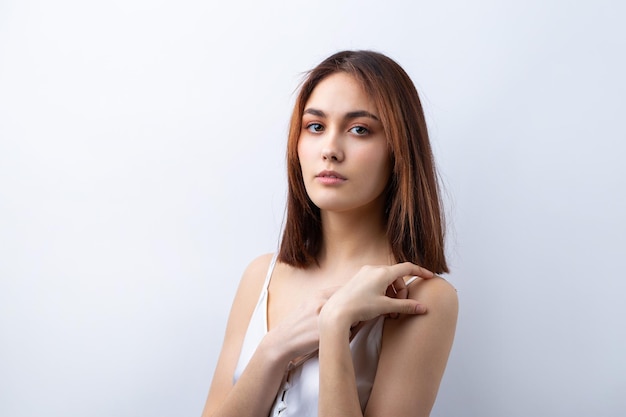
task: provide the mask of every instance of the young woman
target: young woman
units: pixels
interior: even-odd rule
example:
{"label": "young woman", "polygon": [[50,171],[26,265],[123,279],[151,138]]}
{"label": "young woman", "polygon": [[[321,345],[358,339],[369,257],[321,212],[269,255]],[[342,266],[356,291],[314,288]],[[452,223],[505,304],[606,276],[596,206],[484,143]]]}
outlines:
{"label": "young woman", "polygon": [[444,252],[443,223],[435,168],[421,105],[413,83],[399,65],[384,55],[369,51],[345,51],[330,56],[310,72],[302,85],[291,119],[287,152],[289,189],[287,218],[279,254],[260,256],[246,268],[233,304],[223,345],[202,417],[329,416],[428,416],[433,405],[453,341],[457,315],[457,295],[452,286],[432,273],[448,272]]}

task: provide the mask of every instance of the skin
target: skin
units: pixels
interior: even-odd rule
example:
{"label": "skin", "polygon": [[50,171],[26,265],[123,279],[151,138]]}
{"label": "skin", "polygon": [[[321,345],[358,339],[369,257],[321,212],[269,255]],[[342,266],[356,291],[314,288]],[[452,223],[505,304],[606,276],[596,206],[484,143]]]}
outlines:
{"label": "skin", "polygon": [[[265,255],[254,260],[245,271],[232,306],[222,349],[202,417],[225,417],[267,416],[289,361],[319,349],[320,373],[319,416],[428,416],[433,405],[453,340],[458,310],[456,292],[447,282],[423,268],[409,263],[395,264],[387,241],[383,213],[383,191],[390,175],[389,156],[385,137],[373,102],[350,75],[336,72],[319,83],[306,104],[298,149],[307,194],[321,210],[324,238],[318,266],[301,269],[277,262],[269,287],[268,330],[237,383],[233,386],[232,379],[248,324],[260,293],[271,255]],[[380,358],[375,381],[365,413],[360,410],[349,344],[350,327],[362,321],[390,313],[393,317],[385,320]],[[404,276],[419,275],[419,279],[407,289],[404,285]],[[338,180],[320,178],[320,172],[333,171],[342,179]],[[388,297],[391,283],[399,292]]]}

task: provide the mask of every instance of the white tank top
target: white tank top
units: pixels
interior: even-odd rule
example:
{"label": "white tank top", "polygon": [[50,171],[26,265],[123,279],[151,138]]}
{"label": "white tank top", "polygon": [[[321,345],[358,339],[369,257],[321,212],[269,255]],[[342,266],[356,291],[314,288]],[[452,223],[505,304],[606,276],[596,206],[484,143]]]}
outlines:
{"label": "white tank top", "polygon": [[[269,415],[273,417],[317,417],[319,386],[319,359],[315,357],[305,362],[302,366],[290,371],[275,400]],[[357,388],[361,408],[364,413],[368,401],[376,373],[381,344],[382,332],[384,319],[382,316],[366,323],[358,332],[350,343],[356,378]],[[235,384],[246,367],[261,340],[268,331],[267,318],[267,304],[269,284],[276,261],[275,254],[269,267],[260,296],[249,323],[233,378]]]}

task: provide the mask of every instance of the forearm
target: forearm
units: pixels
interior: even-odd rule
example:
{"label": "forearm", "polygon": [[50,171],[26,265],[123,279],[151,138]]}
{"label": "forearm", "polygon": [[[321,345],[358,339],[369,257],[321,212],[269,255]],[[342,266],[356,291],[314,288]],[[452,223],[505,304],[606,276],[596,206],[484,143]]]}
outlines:
{"label": "forearm", "polygon": [[[267,416],[274,401],[284,375],[288,361],[285,357],[264,340],[256,350],[242,374],[236,383],[222,400],[209,401],[201,417],[254,417]],[[213,402],[214,408],[208,405]]]}
{"label": "forearm", "polygon": [[318,417],[362,417],[356,384],[355,373],[349,343],[350,326],[342,325],[338,320],[329,320],[320,327],[320,338],[319,357],[320,369]]}

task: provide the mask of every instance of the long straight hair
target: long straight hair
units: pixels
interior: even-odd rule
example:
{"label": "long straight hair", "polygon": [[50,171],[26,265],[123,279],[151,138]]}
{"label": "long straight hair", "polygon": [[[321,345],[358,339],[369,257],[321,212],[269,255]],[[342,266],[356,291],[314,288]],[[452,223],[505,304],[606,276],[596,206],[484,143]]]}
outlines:
{"label": "long straight hair", "polygon": [[448,272],[444,248],[444,216],[441,207],[438,180],[422,107],[416,88],[407,74],[397,63],[385,55],[371,51],[342,51],[330,56],[309,72],[302,84],[291,117],[287,147],[288,194],[287,201],[287,215],[278,257],[279,260],[295,267],[304,268],[317,264],[323,239],[320,210],[309,198],[305,188],[297,149],[302,127],[302,118],[306,103],[316,86],[329,75],[340,72],[353,76],[375,103],[388,144],[392,170],[389,181],[385,189],[386,197],[385,215],[388,240],[394,257],[397,262],[411,261],[438,273]]}

